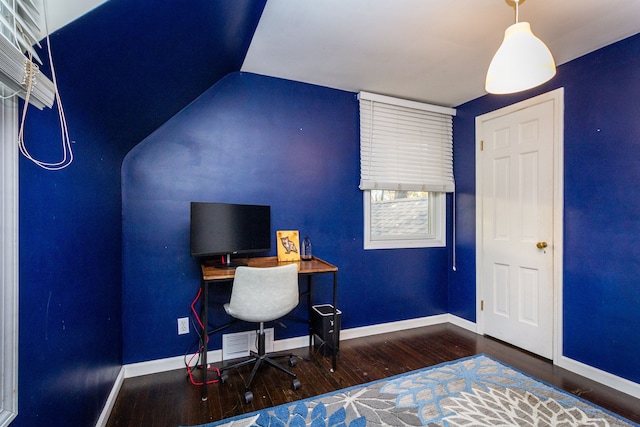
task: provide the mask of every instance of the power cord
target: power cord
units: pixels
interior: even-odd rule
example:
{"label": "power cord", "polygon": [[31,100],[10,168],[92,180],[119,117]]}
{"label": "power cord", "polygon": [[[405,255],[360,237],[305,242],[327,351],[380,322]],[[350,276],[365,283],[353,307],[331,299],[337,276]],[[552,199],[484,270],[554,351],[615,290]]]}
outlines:
{"label": "power cord", "polygon": [[[195,305],[200,298],[202,291],[200,288],[197,294],[190,307],[191,307],[192,315],[200,329],[194,326],[194,329],[198,335],[198,343],[205,342],[202,340],[209,340],[206,328],[197,311]],[[192,366],[198,366],[200,362],[199,356],[205,345],[200,345],[199,347],[191,357],[187,363],[185,353],[185,363],[189,379],[192,384],[198,386],[205,385],[202,381],[199,382],[194,379]],[[217,378],[207,381],[207,384],[219,383],[221,374],[219,368],[212,366],[207,366],[202,368],[217,373]],[[193,364],[193,360],[197,357],[196,364]],[[198,331],[202,330],[202,334]]]}

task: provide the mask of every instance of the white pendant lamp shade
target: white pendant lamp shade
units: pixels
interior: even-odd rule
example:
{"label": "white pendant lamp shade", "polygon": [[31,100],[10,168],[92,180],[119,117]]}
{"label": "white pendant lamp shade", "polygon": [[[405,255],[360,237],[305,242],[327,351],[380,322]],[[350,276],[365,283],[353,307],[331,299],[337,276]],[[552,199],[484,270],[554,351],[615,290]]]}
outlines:
{"label": "white pendant lamp shade", "polygon": [[551,79],[556,73],[555,63],[552,54],[544,43],[532,33],[528,22],[520,22],[507,27],[503,42],[491,61],[487,74],[485,87],[488,93],[503,94],[519,92],[539,85]]}

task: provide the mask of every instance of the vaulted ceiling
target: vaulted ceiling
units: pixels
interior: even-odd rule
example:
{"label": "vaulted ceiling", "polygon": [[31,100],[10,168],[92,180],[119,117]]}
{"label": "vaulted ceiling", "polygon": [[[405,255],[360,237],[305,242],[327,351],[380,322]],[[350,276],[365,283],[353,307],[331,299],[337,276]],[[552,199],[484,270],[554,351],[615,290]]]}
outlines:
{"label": "vaulted ceiling", "polygon": [[[245,71],[351,91],[362,90],[449,106],[455,106],[484,95],[484,78],[489,62],[502,41],[504,30],[515,21],[514,0],[268,0],[242,67]],[[562,64],[592,51],[640,32],[640,0],[520,0],[519,20],[530,22],[533,30],[550,48],[558,64]],[[50,27],[52,31],[102,3],[102,0],[47,0],[51,11]]]}

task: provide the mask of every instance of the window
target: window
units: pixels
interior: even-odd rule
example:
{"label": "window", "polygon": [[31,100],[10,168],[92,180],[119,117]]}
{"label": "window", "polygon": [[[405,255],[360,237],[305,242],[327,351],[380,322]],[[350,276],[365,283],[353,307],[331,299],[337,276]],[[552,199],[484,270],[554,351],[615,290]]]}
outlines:
{"label": "window", "polygon": [[37,54],[32,47],[41,36],[37,21],[40,17],[38,5],[34,4],[33,0],[17,0],[9,2],[0,1],[0,66],[0,318],[2,322],[0,329],[0,361],[2,359],[0,377],[0,427],[8,426],[18,414],[18,298],[19,288],[18,265],[18,137],[19,131],[17,95],[39,108],[51,107],[54,99],[54,84],[40,72],[24,52],[39,61]]}
{"label": "window", "polygon": [[364,249],[434,247],[446,246],[446,192],[454,192],[452,141],[452,117],[455,113],[454,109],[435,106],[362,92],[359,94],[360,108],[361,160],[361,179],[360,184],[364,197]]}
{"label": "window", "polygon": [[368,190],[364,192],[365,214],[365,249],[429,247],[434,246],[444,246],[446,242],[444,222],[445,214],[445,192],[428,192],[381,190]]}

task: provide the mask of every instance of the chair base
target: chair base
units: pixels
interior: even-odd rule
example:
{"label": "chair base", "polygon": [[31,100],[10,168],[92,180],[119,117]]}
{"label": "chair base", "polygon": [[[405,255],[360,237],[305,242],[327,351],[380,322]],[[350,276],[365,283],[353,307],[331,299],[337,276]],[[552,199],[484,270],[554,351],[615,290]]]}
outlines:
{"label": "chair base", "polygon": [[300,388],[300,383],[297,379],[297,375],[274,360],[277,358],[288,357],[290,366],[295,366],[295,354],[285,352],[265,354],[265,336],[263,324],[260,324],[260,330],[258,334],[258,353],[251,351],[251,356],[243,360],[220,369],[220,377],[222,382],[226,382],[228,377],[226,371],[234,369],[254,363],[251,373],[245,384],[245,402],[248,403],[253,400],[253,396],[250,390],[251,385],[260,367],[264,364],[270,365],[292,377],[292,387],[295,391]]}

